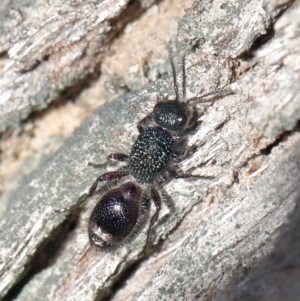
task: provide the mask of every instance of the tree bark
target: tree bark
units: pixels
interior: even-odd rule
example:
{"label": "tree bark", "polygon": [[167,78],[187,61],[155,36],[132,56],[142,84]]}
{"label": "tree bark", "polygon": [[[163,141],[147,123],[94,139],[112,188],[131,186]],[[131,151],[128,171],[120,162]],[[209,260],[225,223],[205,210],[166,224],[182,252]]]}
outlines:
{"label": "tree bark", "polygon": [[3,55],[0,82],[1,101],[0,106],[0,133],[9,127],[18,125],[21,121],[27,118],[32,112],[46,108],[54,100],[67,88],[77,83],[88,75],[94,72],[113,38],[119,33],[127,22],[142,14],[141,13],[155,1],[137,1],[132,5],[126,0],[84,1],[57,1],[52,3],[43,0],[34,3],[14,0],[8,8],[3,2],[2,14],[6,17],[0,18],[0,51]]}
{"label": "tree bark", "polygon": [[[129,93],[97,109],[49,160],[26,179],[12,197],[10,207],[1,223],[0,242],[0,295],[2,299],[8,294],[18,300],[100,300],[110,293],[116,282],[125,283],[125,270],[157,250],[164,256],[176,248],[176,253],[143,288],[133,273],[131,280],[138,290],[135,300],[253,300],[275,300],[287,286],[276,284],[276,280],[289,276],[289,284],[297,281],[298,238],[297,231],[300,170],[299,136],[297,125],[300,116],[299,71],[300,38],[299,34],[300,1],[196,1],[179,23],[176,43],[179,53],[188,53],[186,58],[188,98],[222,87],[231,87],[233,94],[213,98],[202,104],[195,105],[197,113],[202,111],[197,129],[187,137],[187,146],[196,146],[196,151],[179,165],[182,170],[215,178],[170,180],[163,188],[173,201],[169,204],[164,203],[158,222],[152,229],[150,246],[145,255],[145,242],[149,217],[134,238],[113,252],[98,252],[90,248],[86,232],[88,217],[93,207],[93,199],[89,199],[83,208],[78,205],[99,173],[118,168],[106,160],[107,155],[114,152],[128,152],[138,133],[136,126],[139,120],[151,112],[156,101],[174,97],[171,76],[163,77],[140,90]],[[35,59],[27,59],[21,66],[31,74]],[[104,164],[99,170],[87,165],[88,161]],[[127,292],[120,290],[127,300],[134,297],[129,287]],[[151,265],[151,258],[140,269]],[[66,213],[57,213],[58,209],[67,209]],[[73,55],[71,50],[66,50],[68,57]],[[274,296],[274,288],[278,289],[279,295]],[[115,294],[115,301],[123,298]],[[287,274],[287,265],[292,273]]]}

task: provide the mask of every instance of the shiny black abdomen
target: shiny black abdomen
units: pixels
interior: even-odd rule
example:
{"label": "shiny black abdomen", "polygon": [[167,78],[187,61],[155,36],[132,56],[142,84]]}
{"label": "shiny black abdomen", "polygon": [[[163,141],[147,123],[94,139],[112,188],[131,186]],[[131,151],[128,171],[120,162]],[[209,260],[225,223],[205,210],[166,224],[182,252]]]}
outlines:
{"label": "shiny black abdomen", "polygon": [[138,182],[144,183],[148,183],[152,182],[157,174],[161,171],[167,166],[174,149],[174,142],[170,134],[164,130],[160,128],[152,127],[148,127],[139,135],[134,144],[131,151],[129,167],[130,169],[130,174],[135,177]]}
{"label": "shiny black abdomen", "polygon": [[98,201],[91,215],[89,223],[89,233],[90,241],[95,245],[101,247],[106,247],[111,245],[111,243],[119,241],[128,236],[136,224],[140,211],[138,202],[125,198],[124,193],[120,188],[116,188],[109,191]]}

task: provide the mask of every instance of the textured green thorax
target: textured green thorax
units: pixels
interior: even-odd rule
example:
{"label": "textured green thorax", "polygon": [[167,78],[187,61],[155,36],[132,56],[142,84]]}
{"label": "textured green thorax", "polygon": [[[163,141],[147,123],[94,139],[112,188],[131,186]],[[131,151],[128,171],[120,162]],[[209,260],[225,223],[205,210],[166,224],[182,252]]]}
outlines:
{"label": "textured green thorax", "polygon": [[164,169],[167,165],[173,152],[174,142],[170,134],[163,130],[159,128],[153,128],[151,127],[144,130],[138,137],[133,146],[131,151],[130,162],[130,174],[134,176],[139,182],[146,183],[152,182],[157,173]]}

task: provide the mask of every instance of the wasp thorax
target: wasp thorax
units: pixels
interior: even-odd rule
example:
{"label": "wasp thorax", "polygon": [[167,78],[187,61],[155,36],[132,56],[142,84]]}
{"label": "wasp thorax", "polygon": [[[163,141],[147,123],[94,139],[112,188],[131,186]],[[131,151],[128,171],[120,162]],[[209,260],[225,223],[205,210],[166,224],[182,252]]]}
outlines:
{"label": "wasp thorax", "polygon": [[130,162],[129,166],[130,170],[130,174],[136,178],[138,182],[145,183],[150,183],[154,180],[158,173],[164,169],[167,165],[173,152],[174,142],[172,136],[167,132],[160,128],[155,128],[149,127],[144,130],[138,137],[135,142],[132,148],[130,156]]}

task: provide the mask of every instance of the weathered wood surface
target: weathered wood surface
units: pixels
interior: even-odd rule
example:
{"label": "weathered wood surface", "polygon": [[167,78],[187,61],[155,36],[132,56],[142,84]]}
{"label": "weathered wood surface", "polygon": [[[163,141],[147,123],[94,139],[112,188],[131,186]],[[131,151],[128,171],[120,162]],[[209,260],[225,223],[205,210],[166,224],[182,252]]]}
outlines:
{"label": "weathered wood surface", "polygon": [[[192,97],[202,92],[229,85],[235,93],[206,104],[200,128],[188,138],[188,144],[199,146],[193,155],[182,163],[180,167],[198,174],[214,176],[215,180],[173,180],[166,186],[166,190],[175,202],[172,207],[164,205],[158,224],[154,227],[152,241],[154,246],[172,231],[185,216],[191,218],[190,228],[179,234],[180,239],[187,237],[175,256],[139,294],[136,300],[205,300],[217,289],[224,289],[235,274],[242,275],[242,266],[252,267],[252,263],[271,252],[281,227],[294,208],[299,190],[299,135],[296,130],[300,110],[299,91],[299,38],[296,33],[299,28],[299,0],[289,8],[284,7],[291,2],[264,1],[204,1],[195,3],[180,23],[178,41],[179,50],[186,49],[188,42],[197,43],[198,38],[205,38],[205,43],[187,56],[188,97]],[[98,253],[88,248],[86,236],[86,219],[92,207],[92,199],[88,202],[85,208],[72,216],[54,213],[53,209],[76,207],[79,197],[85,193],[98,174],[106,169],[108,165],[98,170],[87,165],[87,161],[106,162],[106,154],[117,151],[128,152],[137,134],[136,123],[151,110],[157,98],[173,97],[171,77],[159,80],[139,91],[131,93],[98,109],[48,162],[24,181],[12,198],[12,206],[1,223],[0,244],[0,291],[2,297],[36,265],[46,261],[42,255],[51,256],[51,247],[58,249],[49,262],[41,266],[41,270],[24,287],[16,300],[99,300],[122,275],[122,271],[144,256],[145,230],[132,241],[113,253]],[[255,58],[243,54],[252,47],[258,37],[270,31],[276,18],[281,11],[281,16],[274,26],[276,34],[265,46],[260,44]],[[68,225],[75,220],[74,230],[64,236],[61,230],[68,231]],[[226,294],[215,294],[216,298],[226,298]]]}
{"label": "weathered wood surface", "polygon": [[129,0],[79,1],[39,1],[27,2],[14,0],[5,10],[5,2],[2,9],[7,12],[0,19],[0,46],[1,60],[0,83],[0,132],[11,126],[15,126],[28,117],[30,113],[46,108],[54,100],[68,87],[72,86],[92,72],[98,67],[102,57],[111,40],[115,37],[129,20],[133,19],[143,12],[143,10],[151,5],[154,1],[137,1],[132,5],[128,4]]}

